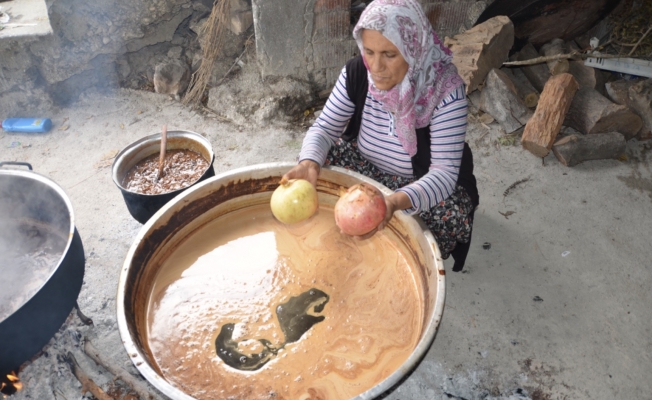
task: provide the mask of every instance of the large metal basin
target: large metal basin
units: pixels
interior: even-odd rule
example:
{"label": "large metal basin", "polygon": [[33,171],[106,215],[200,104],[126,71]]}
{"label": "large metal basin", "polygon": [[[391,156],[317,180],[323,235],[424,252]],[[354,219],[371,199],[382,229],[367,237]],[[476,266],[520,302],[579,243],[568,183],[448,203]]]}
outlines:
{"label": "large metal basin", "polygon": [[[180,400],[194,399],[168,382],[159,373],[148,348],[145,335],[148,297],[157,272],[156,268],[169,250],[194,231],[210,221],[237,210],[268,202],[282,175],[292,167],[295,163],[269,163],[238,169],[218,175],[194,186],[176,197],[164,206],[145,224],[136,237],[126,257],[119,281],[117,301],[117,314],[119,328],[125,348],[134,364],[143,376],[154,386],[171,399]],[[419,270],[424,296],[424,316],[423,327],[418,344],[406,361],[386,379],[355,398],[360,400],[376,398],[394,386],[416,366],[428,350],[434,338],[443,313],[445,289],[445,272],[438,248],[431,233],[420,219],[397,213],[388,228],[398,247],[413,259]],[[389,189],[357,173],[336,167],[322,169],[317,186],[321,204],[334,205],[338,198],[339,188],[351,186],[362,181],[373,184],[387,194],[392,193]]]}

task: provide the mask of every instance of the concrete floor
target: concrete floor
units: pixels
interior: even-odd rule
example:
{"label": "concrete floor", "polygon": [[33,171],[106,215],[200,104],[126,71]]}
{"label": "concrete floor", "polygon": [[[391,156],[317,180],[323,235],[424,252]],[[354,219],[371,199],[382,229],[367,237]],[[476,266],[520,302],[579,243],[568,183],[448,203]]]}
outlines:
{"label": "concrete floor", "polygon": [[44,0],[13,0],[11,1],[5,1],[0,5],[0,9],[5,15],[9,15],[10,18],[8,22],[0,24],[3,28],[0,31],[0,39],[24,37],[43,36],[52,34],[52,28],[50,24],[47,5]]}
{"label": "concrete floor", "polygon": [[[497,144],[499,129],[494,123],[489,131],[472,121],[466,138],[474,151],[481,201],[476,220],[471,250],[464,273],[449,272],[452,264],[447,261],[446,306],[437,337],[423,361],[403,382],[385,396],[389,399],[648,399],[652,390],[652,333],[650,244],[652,213],[652,143],[630,142],[626,159],[588,162],[573,168],[564,167],[551,155],[542,160],[516,146],[504,147]],[[110,163],[116,152],[134,140],[158,132],[165,122],[170,130],[183,129],[206,134],[216,152],[215,173],[263,162],[295,160],[305,130],[235,125],[200,115],[158,94],[122,90],[112,94],[88,94],[77,103],[50,116],[56,125],[48,134],[16,134],[0,132],[0,160],[25,161],[63,187],[72,202],[87,258],[85,281],[78,301],[83,311],[96,322],[90,328],[72,316],[40,356],[26,366],[20,375],[26,387],[11,399],[80,399],[80,385],[55,355],[70,349],[95,381],[107,388],[113,377],[86,359],[79,348],[80,335],[90,340],[108,361],[137,374],[122,345],[116,322],[115,300],[119,272],[125,255],[141,225],[130,217],[118,188],[112,183]],[[529,179],[511,189],[505,197],[504,193],[512,184],[523,179]]]}

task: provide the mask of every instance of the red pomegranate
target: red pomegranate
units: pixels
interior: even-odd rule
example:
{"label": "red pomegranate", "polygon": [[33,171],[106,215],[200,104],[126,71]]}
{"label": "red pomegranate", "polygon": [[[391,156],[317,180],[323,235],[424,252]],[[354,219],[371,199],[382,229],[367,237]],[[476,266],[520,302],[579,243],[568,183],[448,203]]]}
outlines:
{"label": "red pomegranate", "polygon": [[367,234],[377,227],[384,220],[386,213],[386,205],[384,197],[380,190],[371,184],[361,183],[353,186],[345,191],[341,191],[340,198],[337,202],[334,208],[334,214],[336,223],[343,233],[353,236],[359,236]]}

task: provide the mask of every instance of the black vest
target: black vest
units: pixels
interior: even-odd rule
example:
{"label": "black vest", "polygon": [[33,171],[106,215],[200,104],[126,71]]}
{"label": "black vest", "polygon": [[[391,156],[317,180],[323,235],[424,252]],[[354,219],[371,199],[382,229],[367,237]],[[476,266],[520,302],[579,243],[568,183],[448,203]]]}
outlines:
{"label": "black vest", "polygon": [[[361,56],[356,56],[347,62],[346,66],[347,76],[346,84],[348,96],[355,105],[355,111],[342,137],[345,140],[350,141],[356,138],[359,132],[362,118],[362,115],[368,91],[368,81],[367,70],[364,64]],[[479,205],[479,196],[475,177],[473,174],[473,156],[470,148],[465,141],[457,183],[457,185],[461,186],[466,190],[470,197],[474,206]],[[428,126],[416,129],[417,141],[417,152],[412,158],[413,171],[416,179],[418,179],[425,175],[429,170],[430,164],[430,131]]]}

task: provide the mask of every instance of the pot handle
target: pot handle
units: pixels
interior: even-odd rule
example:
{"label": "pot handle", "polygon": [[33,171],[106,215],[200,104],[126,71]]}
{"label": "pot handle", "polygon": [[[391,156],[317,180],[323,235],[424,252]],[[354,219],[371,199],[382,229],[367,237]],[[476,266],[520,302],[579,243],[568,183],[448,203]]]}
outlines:
{"label": "pot handle", "polygon": [[17,165],[26,166],[30,169],[28,170],[33,170],[32,165],[26,162],[20,162],[6,161],[4,162],[0,162],[0,167],[2,167],[6,165]]}

